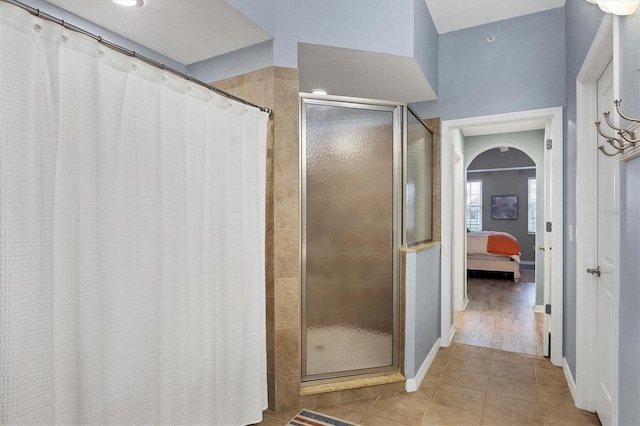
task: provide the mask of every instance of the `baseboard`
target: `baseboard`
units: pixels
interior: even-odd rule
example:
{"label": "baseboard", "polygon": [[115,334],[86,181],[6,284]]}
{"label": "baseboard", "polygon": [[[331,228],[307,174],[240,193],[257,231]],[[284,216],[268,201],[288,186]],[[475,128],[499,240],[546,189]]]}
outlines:
{"label": "baseboard", "polygon": [[576,385],[570,369],[568,365],[566,357],[563,357],[562,367],[565,375],[566,380],[574,402],[574,405],[576,405]]}
{"label": "baseboard", "polygon": [[418,371],[415,378],[406,380],[405,387],[406,392],[413,392],[417,391],[421,384],[428,370],[436,356],[440,348],[440,343],[441,339],[438,338],[425,359]]}
{"label": "baseboard", "polygon": [[446,346],[449,346],[453,341],[454,337],[456,333],[456,329],[455,324],[452,324],[449,333],[449,339],[450,337],[449,345]]}
{"label": "baseboard", "polygon": [[467,297],[466,297],[463,302],[462,312],[463,311],[465,311],[467,307],[469,302],[469,298]]}
{"label": "baseboard", "polygon": [[533,310],[534,312],[539,313],[545,313],[545,305],[534,305]]}

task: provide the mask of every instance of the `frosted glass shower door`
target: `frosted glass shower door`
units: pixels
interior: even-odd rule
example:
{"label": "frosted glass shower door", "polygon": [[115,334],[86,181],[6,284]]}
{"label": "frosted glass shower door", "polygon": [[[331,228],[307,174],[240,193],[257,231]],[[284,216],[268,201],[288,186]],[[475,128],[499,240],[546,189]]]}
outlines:
{"label": "frosted glass shower door", "polygon": [[312,380],[361,374],[390,369],[396,365],[395,334],[394,229],[394,138],[395,108],[303,99],[302,106],[303,139],[302,146],[302,300],[302,380]]}

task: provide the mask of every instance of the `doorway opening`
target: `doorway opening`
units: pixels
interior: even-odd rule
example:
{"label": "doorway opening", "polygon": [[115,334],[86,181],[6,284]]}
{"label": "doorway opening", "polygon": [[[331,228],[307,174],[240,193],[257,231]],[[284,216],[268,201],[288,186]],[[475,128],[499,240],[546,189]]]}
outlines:
{"label": "doorway opening", "polygon": [[[563,179],[563,129],[562,108],[544,109],[444,121],[442,125],[442,175],[454,178],[442,184],[442,276],[441,301],[442,311],[441,324],[442,346],[448,346],[457,332],[455,324],[455,310],[467,304],[465,287],[466,233],[459,231],[465,229],[465,209],[461,205],[466,201],[459,194],[463,192],[466,184],[465,167],[473,156],[466,152],[468,138],[475,136],[498,135],[536,130],[542,131],[544,136],[538,143],[544,147],[544,180],[536,183],[544,187],[543,241],[536,241],[536,245],[546,250],[537,252],[544,260],[542,305],[547,313],[543,314],[543,353],[548,355],[554,365],[562,365],[563,299]],[[487,145],[479,152],[506,145],[502,140]]]}
{"label": "doorway opening", "polygon": [[[543,355],[542,333],[543,325],[543,311],[539,308],[543,300],[543,257],[537,254],[545,248],[537,242],[543,242],[544,193],[543,189],[544,165],[543,129],[524,132],[468,137],[464,148],[466,161],[466,181],[464,198],[466,242],[466,266],[462,291],[465,301],[463,309],[456,309],[454,342],[531,355]],[[481,151],[488,143],[505,143],[501,147]]]}

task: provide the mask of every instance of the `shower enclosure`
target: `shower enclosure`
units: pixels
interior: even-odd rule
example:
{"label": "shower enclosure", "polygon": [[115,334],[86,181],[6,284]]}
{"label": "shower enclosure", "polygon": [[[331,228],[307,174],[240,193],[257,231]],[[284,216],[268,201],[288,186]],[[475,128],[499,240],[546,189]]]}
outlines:
{"label": "shower enclosure", "polygon": [[399,247],[407,233],[403,229],[403,179],[403,135],[407,135],[407,106],[389,103],[341,98],[314,97],[301,95],[301,248],[302,306],[301,377],[305,382],[398,370],[399,315],[398,290]]}

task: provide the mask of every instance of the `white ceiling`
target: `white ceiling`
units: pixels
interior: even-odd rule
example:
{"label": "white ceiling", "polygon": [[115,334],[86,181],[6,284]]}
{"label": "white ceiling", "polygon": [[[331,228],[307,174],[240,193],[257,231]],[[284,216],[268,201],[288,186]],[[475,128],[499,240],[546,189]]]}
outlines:
{"label": "white ceiling", "polygon": [[425,0],[432,16],[436,29],[440,34],[520,16],[564,6],[566,0]]}
{"label": "white ceiling", "polygon": [[[187,65],[268,40],[272,37],[223,0],[146,0],[143,8],[126,8],[107,0],[45,0],[55,5],[183,64]],[[300,91],[322,88],[333,94],[408,102],[415,102],[435,99],[436,95],[413,58],[299,43]],[[566,0],[425,0],[439,34],[563,6]]]}
{"label": "white ceiling", "polygon": [[315,89],[322,89],[331,94],[346,96],[404,102],[409,103],[436,99],[436,94],[413,58],[401,56],[303,43],[298,43],[299,88],[303,92],[311,92]]}
{"label": "white ceiling", "polygon": [[143,8],[129,8],[120,6],[108,0],[46,0],[51,3],[133,41],[186,65],[271,39],[269,35],[223,0],[146,0]]}
{"label": "white ceiling", "polygon": [[[269,35],[223,0],[146,0],[143,8],[127,8],[119,6],[108,0],[47,0],[47,1],[186,65],[271,39]],[[563,6],[566,0],[425,0],[439,34]]]}

